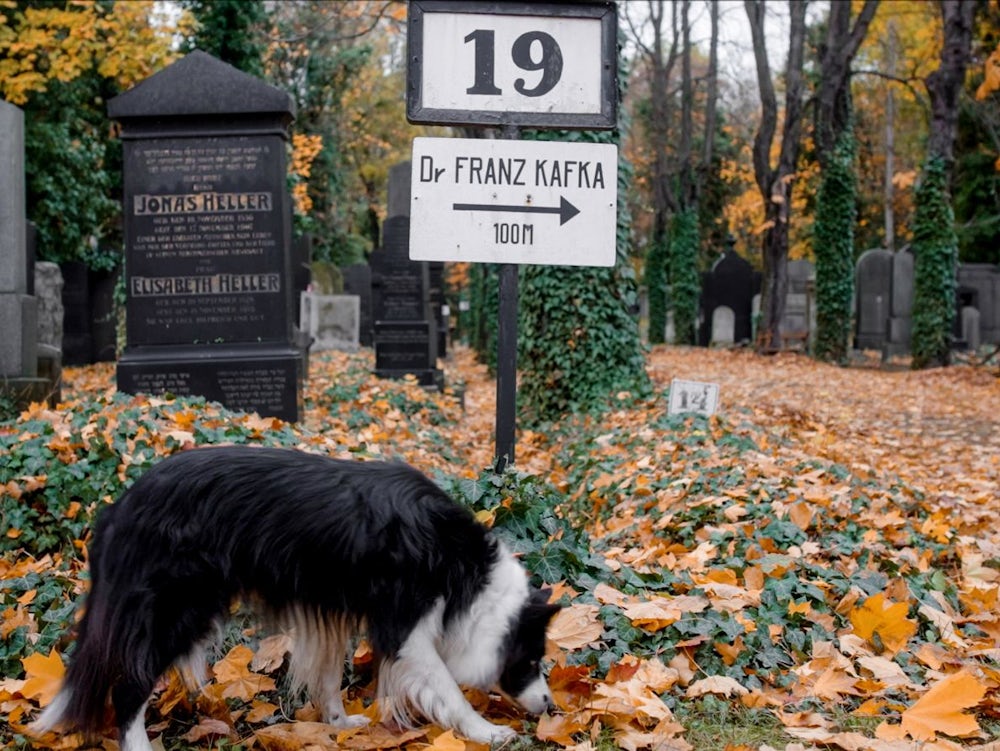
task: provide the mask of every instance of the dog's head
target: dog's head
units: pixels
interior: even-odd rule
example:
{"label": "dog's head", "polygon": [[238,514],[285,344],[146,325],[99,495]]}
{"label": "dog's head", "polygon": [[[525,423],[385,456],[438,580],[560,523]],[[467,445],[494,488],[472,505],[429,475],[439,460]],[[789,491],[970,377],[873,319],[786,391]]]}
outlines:
{"label": "dog's head", "polygon": [[514,621],[507,641],[503,669],[499,681],[499,687],[503,693],[530,713],[541,714],[553,707],[551,695],[542,667],[542,659],[545,653],[546,631],[549,621],[561,607],[548,603],[550,589],[534,590]]}

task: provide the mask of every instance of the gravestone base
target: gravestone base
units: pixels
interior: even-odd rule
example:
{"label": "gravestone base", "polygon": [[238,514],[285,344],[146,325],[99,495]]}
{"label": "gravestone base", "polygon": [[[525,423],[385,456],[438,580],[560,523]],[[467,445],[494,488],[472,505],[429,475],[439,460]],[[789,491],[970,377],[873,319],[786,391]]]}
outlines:
{"label": "gravestone base", "polygon": [[234,344],[225,346],[199,347],[176,346],[136,347],[124,353],[117,364],[117,385],[119,390],[128,393],[171,394],[175,396],[197,395],[222,404],[230,410],[253,412],[291,422],[299,421],[302,409],[301,398],[305,367],[302,351],[296,347],[279,344],[272,346]]}
{"label": "gravestone base", "polygon": [[0,379],[0,397],[11,400],[17,410],[23,409],[33,402],[46,402],[53,408],[59,399],[53,390],[53,384],[48,378],[40,377],[8,377]]}
{"label": "gravestone base", "polygon": [[5,332],[0,340],[0,376],[7,374],[17,378],[34,378],[37,374],[37,298],[26,294],[12,293],[0,293],[0,331]]}

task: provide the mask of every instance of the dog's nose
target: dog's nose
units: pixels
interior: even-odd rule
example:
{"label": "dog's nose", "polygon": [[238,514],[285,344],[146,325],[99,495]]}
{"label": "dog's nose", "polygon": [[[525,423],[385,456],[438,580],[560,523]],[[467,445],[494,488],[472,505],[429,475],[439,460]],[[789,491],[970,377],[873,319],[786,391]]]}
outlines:
{"label": "dog's nose", "polygon": [[544,713],[550,713],[556,709],[556,707],[550,695],[546,694],[543,698],[543,701],[545,706]]}

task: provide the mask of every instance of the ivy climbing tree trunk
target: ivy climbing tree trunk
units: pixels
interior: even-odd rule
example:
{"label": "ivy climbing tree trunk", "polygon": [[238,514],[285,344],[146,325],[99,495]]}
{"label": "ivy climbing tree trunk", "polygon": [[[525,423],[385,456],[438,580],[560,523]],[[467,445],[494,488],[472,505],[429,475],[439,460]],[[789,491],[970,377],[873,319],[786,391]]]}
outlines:
{"label": "ivy climbing tree trunk", "polygon": [[821,171],[821,182],[818,194],[814,235],[815,239],[817,327],[814,353],[820,359],[841,363],[847,360],[851,326],[853,287],[854,228],[856,220],[854,163],[855,149],[850,82],[850,67],[878,6],[878,0],[866,0],[853,26],[851,22],[852,3],[831,3],[826,36],[820,50],[820,81],[816,104],[816,148]]}
{"label": "ivy climbing tree trunk", "polygon": [[852,317],[854,258],[854,223],[856,219],[854,162],[855,154],[853,133],[846,129],[825,161],[818,193],[814,230],[814,249],[816,277],[817,328],[815,346],[816,358],[843,364],[847,359]]}
{"label": "ivy climbing tree trunk", "polygon": [[926,79],[932,116],[928,140],[928,151],[915,201],[913,248],[915,280],[914,285],[913,325],[911,336],[912,366],[917,369],[949,364],[952,327],[955,315],[957,243],[950,189],[950,178],[954,160],[953,152],[958,120],[958,104],[970,55],[975,0],[941,0],[944,36],[939,68]]}
{"label": "ivy climbing tree trunk", "polygon": [[671,224],[669,274],[671,285],[671,301],[674,314],[675,342],[679,344],[696,344],[700,290],[700,278],[698,268],[699,233],[698,228],[698,213],[695,207],[687,207],[674,214]]}
{"label": "ivy climbing tree trunk", "polygon": [[[598,411],[612,404],[616,394],[626,391],[636,397],[649,392],[649,384],[637,318],[637,283],[628,258],[631,224],[624,198],[632,174],[627,163],[620,160],[618,172],[617,264],[610,268],[523,266],[520,281],[519,361],[522,365],[518,390],[519,420],[522,425],[530,426],[557,419],[572,412]],[[563,133],[559,140],[581,140],[612,141],[613,133]]]}

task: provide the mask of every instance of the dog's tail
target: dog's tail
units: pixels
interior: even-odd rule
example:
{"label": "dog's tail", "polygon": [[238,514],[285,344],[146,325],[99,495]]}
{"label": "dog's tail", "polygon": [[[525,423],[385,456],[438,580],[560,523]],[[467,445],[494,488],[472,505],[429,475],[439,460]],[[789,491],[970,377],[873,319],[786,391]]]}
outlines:
{"label": "dog's tail", "polygon": [[[81,624],[81,635],[60,689],[55,698],[31,725],[33,733],[42,734],[49,731],[80,731],[88,738],[95,737],[106,725],[109,694],[117,668],[113,660],[108,659],[112,652],[107,645],[107,634],[100,632],[100,620],[92,616],[93,598],[88,598],[88,612],[83,618],[90,623]],[[86,626],[98,627],[96,631]]]}
{"label": "dog's tail", "polygon": [[89,738],[96,737],[107,724],[109,696],[113,683],[121,674],[120,649],[116,642],[119,637],[112,626],[114,621],[107,583],[102,581],[99,568],[103,556],[99,546],[107,546],[113,534],[111,519],[114,509],[112,505],[104,509],[98,525],[100,534],[95,535],[95,544],[90,551],[91,589],[86,597],[84,614],[79,624],[75,648],[58,694],[29,727],[33,733],[42,734],[49,731],[79,731]]}

